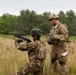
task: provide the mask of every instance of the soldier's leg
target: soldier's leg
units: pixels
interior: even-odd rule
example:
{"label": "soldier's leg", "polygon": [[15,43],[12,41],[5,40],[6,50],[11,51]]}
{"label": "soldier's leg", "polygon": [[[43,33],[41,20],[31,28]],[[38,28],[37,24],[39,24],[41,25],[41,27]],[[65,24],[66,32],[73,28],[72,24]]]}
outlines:
{"label": "soldier's leg", "polygon": [[60,65],[60,75],[67,75],[68,73],[67,64],[66,66],[67,56],[63,56],[65,57],[62,57],[58,60]]}
{"label": "soldier's leg", "polygon": [[30,72],[30,64],[27,64],[17,72],[17,75],[28,75]]}
{"label": "soldier's leg", "polygon": [[21,69],[17,74],[20,75],[27,75],[34,74],[34,72],[40,71],[42,68],[41,63],[37,62],[32,62],[28,64]]}
{"label": "soldier's leg", "polygon": [[55,73],[57,70],[57,61],[52,61],[51,64],[50,69],[51,67],[51,71],[52,69]]}
{"label": "soldier's leg", "polygon": [[51,65],[50,66],[51,70],[56,71],[57,71],[57,58],[55,53],[53,51],[51,54]]}

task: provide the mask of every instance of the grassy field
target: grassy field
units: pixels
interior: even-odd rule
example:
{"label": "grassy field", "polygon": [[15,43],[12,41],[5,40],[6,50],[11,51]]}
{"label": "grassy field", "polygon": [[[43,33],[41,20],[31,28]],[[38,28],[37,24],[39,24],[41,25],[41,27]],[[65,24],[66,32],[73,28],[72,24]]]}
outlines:
{"label": "grassy field", "polygon": [[[11,38],[10,38],[6,36],[7,37],[0,37],[0,75],[13,75],[13,73],[20,69],[22,67],[28,62],[29,62],[28,59],[27,52],[22,52],[16,49],[14,42],[14,41],[11,36]],[[67,64],[69,71],[69,75],[76,75],[76,39],[75,41],[76,37],[70,37],[71,41],[70,44],[67,44],[67,49],[69,53],[69,55],[68,59]],[[47,51],[47,55],[45,61],[44,75],[53,75],[55,74],[51,74],[50,67],[50,58],[51,46],[47,44],[45,36],[44,35],[41,39],[43,40],[41,41],[44,41],[46,45],[47,49],[46,53]],[[29,37],[28,35],[27,37]],[[57,75],[56,73],[55,75]]]}

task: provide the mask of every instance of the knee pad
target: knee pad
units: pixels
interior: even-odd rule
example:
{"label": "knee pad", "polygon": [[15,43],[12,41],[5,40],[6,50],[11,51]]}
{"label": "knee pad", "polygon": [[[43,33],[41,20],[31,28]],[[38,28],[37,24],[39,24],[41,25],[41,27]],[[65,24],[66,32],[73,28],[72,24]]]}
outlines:
{"label": "knee pad", "polygon": [[66,62],[64,62],[60,61],[59,63],[61,66],[66,64]]}
{"label": "knee pad", "polygon": [[58,59],[56,58],[51,58],[51,61],[52,63],[56,61]]}

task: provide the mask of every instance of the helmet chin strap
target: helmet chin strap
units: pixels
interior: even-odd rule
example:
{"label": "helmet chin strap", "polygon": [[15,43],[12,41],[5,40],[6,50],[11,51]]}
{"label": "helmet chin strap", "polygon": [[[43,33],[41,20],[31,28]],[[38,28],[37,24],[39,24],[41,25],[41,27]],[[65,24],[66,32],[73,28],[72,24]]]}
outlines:
{"label": "helmet chin strap", "polygon": [[36,41],[36,40],[40,40],[40,37],[36,36],[33,36],[33,40]]}
{"label": "helmet chin strap", "polygon": [[33,36],[33,37],[34,42],[37,38],[37,36]]}

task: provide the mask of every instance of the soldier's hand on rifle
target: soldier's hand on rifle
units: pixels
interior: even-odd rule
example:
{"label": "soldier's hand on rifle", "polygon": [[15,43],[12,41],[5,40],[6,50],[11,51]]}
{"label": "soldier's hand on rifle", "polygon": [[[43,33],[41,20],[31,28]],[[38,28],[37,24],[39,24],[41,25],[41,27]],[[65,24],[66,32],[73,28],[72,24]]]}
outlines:
{"label": "soldier's hand on rifle", "polygon": [[18,43],[20,43],[24,41],[21,39],[17,39],[19,40],[14,40]]}
{"label": "soldier's hand on rifle", "polygon": [[47,43],[49,44],[53,44],[53,40],[50,38],[54,38],[52,37],[48,34],[46,35],[47,39]]}
{"label": "soldier's hand on rifle", "polygon": [[16,48],[22,41],[23,43],[23,40],[18,38],[13,39],[15,40],[15,44]]}
{"label": "soldier's hand on rifle", "polygon": [[49,34],[48,33],[47,38],[48,36],[51,41],[55,40],[55,35],[53,34]]}
{"label": "soldier's hand on rifle", "polygon": [[56,39],[55,35],[50,35],[50,38],[52,41]]}

